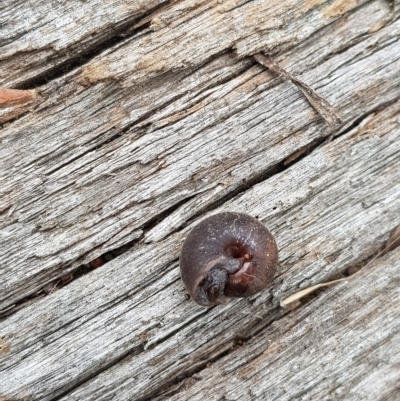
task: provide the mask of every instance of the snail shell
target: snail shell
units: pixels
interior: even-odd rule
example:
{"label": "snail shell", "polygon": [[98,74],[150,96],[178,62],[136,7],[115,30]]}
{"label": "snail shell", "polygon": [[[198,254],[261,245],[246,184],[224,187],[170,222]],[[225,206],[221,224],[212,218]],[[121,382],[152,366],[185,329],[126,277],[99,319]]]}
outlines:
{"label": "snail shell", "polygon": [[251,296],[266,288],[273,278],[278,264],[278,250],[274,238],[264,225],[256,219],[246,214],[229,212],[223,212],[207,218],[194,227],[184,242],[180,257],[180,267],[182,279],[190,296],[199,304],[203,306],[212,306],[228,302],[231,297],[243,298]]}

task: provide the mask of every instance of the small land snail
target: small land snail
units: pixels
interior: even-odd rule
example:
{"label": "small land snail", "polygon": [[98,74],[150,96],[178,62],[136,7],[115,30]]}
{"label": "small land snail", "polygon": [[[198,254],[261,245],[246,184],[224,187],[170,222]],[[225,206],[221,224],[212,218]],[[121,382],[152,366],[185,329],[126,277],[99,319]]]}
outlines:
{"label": "small land snail", "polygon": [[212,306],[228,302],[231,297],[243,298],[251,296],[266,288],[273,278],[278,264],[278,250],[274,238],[263,224],[256,219],[246,214],[230,212],[223,212],[207,218],[194,227],[184,242],[180,257],[181,276],[188,292],[194,301],[203,306]]}

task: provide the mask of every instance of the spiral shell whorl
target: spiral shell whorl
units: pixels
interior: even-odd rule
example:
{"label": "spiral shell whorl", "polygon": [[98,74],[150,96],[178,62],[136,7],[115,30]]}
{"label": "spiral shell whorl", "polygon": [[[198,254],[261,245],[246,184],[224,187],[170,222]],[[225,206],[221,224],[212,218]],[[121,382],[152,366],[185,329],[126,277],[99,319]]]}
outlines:
{"label": "spiral shell whorl", "polygon": [[275,241],[265,226],[256,219],[246,214],[229,212],[225,212],[208,217],[193,228],[184,242],[181,253],[180,264],[182,279],[191,297],[199,304],[205,306],[211,306],[227,302],[230,297],[247,297],[255,294],[262,290],[272,281],[278,262],[278,252]]}

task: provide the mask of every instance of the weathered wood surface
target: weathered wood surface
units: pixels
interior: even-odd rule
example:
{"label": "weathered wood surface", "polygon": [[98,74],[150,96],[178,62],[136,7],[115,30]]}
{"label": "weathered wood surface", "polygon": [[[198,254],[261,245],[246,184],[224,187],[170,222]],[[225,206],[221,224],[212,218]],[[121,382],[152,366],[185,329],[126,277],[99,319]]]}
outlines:
{"label": "weathered wood surface", "polygon": [[[0,330],[9,350],[2,360],[0,377],[6,395],[17,397],[26,390],[40,399],[52,399],[111,365],[115,365],[77,390],[77,399],[109,399],[110,393],[104,391],[104,384],[119,399],[144,399],[183,375],[187,374],[231,349],[237,339],[250,337],[280,317],[279,301],[286,292],[324,280],[373,252],[395,227],[400,208],[399,183],[392,180],[400,174],[399,156],[400,152],[400,106],[398,102],[378,113],[368,116],[361,126],[323,147],[286,170],[256,185],[225,205],[223,209],[245,211],[250,210],[263,221],[267,221],[280,247],[281,269],[270,290],[254,298],[250,304],[245,299],[223,307],[207,310],[186,301],[176,262],[182,239],[189,227],[163,241],[140,245],[36,304],[21,310],[4,321]],[[388,293],[388,297],[398,297],[398,289],[395,285]]]}
{"label": "weathered wood surface", "polygon": [[[49,3],[17,1],[0,4],[5,23],[0,28],[3,85],[14,86],[40,83],[36,103],[0,111],[3,127],[0,132],[0,241],[1,245],[0,308],[8,315],[0,324],[0,400],[84,400],[209,399],[213,400],[290,399],[396,400],[399,395],[399,250],[394,250],[352,281],[329,290],[296,311],[280,309],[279,301],[296,290],[339,276],[380,249],[400,221],[400,25],[398,1],[324,1],[282,2],[208,1],[134,2],[130,7],[115,1],[94,8],[94,2],[59,2],[53,14],[40,19]],[[275,235],[280,251],[280,270],[270,289],[255,297],[208,310],[186,301],[178,270],[178,251],[189,228],[204,216],[220,210],[238,210],[258,216]],[[269,51],[282,66],[318,91],[342,115],[342,126],[328,128],[293,84],[271,74],[248,57],[261,50]],[[46,296],[43,287],[96,257],[128,243],[131,247],[110,262]],[[76,54],[98,55],[56,78],[51,72],[76,62]],[[26,13],[26,25],[14,23],[6,16],[18,9]],[[128,35],[120,43],[113,35]],[[38,297],[24,303],[31,293]]]}
{"label": "weathered wood surface", "polygon": [[[125,88],[121,81],[101,82],[88,88],[80,86],[82,71],[74,71],[66,77],[52,82],[42,89],[43,101],[31,112],[3,129],[0,154],[2,166],[2,182],[0,206],[2,222],[2,242],[4,271],[0,279],[0,309],[5,308],[43,287],[51,279],[74,270],[78,266],[109,250],[141,237],[143,228],[186,201],[164,224],[166,230],[155,236],[148,233],[147,240],[158,240],[182,225],[189,216],[180,214],[188,210],[194,215],[243,187],[244,180],[258,180],[287,158],[319,140],[341,131],[328,129],[292,83],[274,77],[249,59],[239,60],[231,53],[218,57],[196,70],[165,74],[159,78]],[[371,20],[365,25],[365,11],[371,13],[372,27],[388,18],[390,11],[383,2],[372,2],[336,27],[329,25],[325,36],[320,31],[307,42],[282,55],[279,61],[290,71],[304,70],[302,78],[335,106],[347,124],[399,96],[400,21],[394,20],[373,34],[365,34],[371,27]],[[331,54],[318,51],[332,41]],[[342,40],[337,40],[338,30],[342,33]]]}
{"label": "weathered wood surface", "polygon": [[[206,0],[153,0],[123,1],[113,0],[100,4],[95,0],[81,2],[67,1],[50,1],[4,0],[0,6],[1,24],[0,32],[2,51],[0,67],[2,71],[1,85],[10,84],[15,85],[36,79],[45,73],[85,55],[95,54],[97,48],[111,38],[125,37],[122,45],[112,49],[106,58],[102,55],[83,69],[82,79],[93,83],[104,79],[119,80],[135,85],[138,78],[148,80],[149,76],[190,66],[196,66],[228,49],[235,49],[240,56],[251,55],[262,49],[276,52],[292,46],[345,14],[366,3],[366,0],[332,1],[326,0],[288,1]],[[380,4],[389,19],[390,2],[382,1]]]}
{"label": "weathered wood surface", "polygon": [[[325,400],[382,400],[398,400],[400,395],[399,381],[400,377],[400,350],[397,344],[400,339],[400,271],[399,250],[351,282],[344,284],[323,295],[316,301],[271,324],[244,344],[237,344],[229,354],[182,384],[178,394],[168,399],[175,400],[251,400],[255,399],[276,400],[304,400],[308,399]],[[83,391],[77,390],[72,399],[78,400]],[[115,371],[115,379],[119,372]]]}

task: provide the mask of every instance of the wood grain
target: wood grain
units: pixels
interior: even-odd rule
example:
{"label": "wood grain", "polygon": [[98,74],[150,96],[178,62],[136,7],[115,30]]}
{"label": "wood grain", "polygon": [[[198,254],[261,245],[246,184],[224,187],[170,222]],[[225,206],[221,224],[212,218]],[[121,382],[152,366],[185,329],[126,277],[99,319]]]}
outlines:
{"label": "wood grain", "polygon": [[[188,0],[119,2],[5,0],[0,6],[1,86],[35,91],[36,101],[24,106],[11,104],[0,112],[0,373],[0,400],[86,401],[91,400],[282,400],[396,400],[399,396],[399,249],[380,258],[353,280],[321,292],[307,302],[288,309],[280,308],[280,301],[297,290],[339,277],[359,267],[382,248],[400,224],[400,3],[383,0],[223,1]],[[180,247],[189,230],[204,217],[225,210],[247,212],[266,224],[278,242],[280,269],[269,289],[247,300],[235,300],[224,306],[206,309],[186,300],[178,269]],[[295,86],[257,64],[252,56],[261,51],[329,102],[343,120],[334,129],[326,125]],[[115,257],[84,276],[78,274],[86,264],[112,250]],[[64,275],[75,278],[61,289],[57,284]]]}
{"label": "wood grain", "polygon": [[[183,203],[195,214],[243,187],[243,183],[257,180],[290,156],[325,137],[340,132],[341,127],[333,131],[326,127],[295,87],[272,76],[248,59],[241,61],[230,52],[191,72],[167,72],[159,80],[152,79],[135,87],[123,88],[116,82],[102,82],[88,88],[80,86],[80,72],[75,72],[44,87],[41,92],[43,99],[36,109],[3,129],[1,135],[1,179],[5,183],[0,190],[1,232],[4,272],[0,278],[1,309],[12,306],[15,302],[39,291],[50,281],[67,274],[105,252],[139,238],[149,225]],[[287,61],[293,58],[294,65],[299,66],[299,58],[305,58],[302,80],[315,89],[337,109],[344,122],[342,127],[377,107],[398,97],[400,93],[398,21],[394,21],[373,34],[359,37],[361,31],[369,30],[369,24],[354,30],[354,20],[348,18],[346,31],[342,25],[343,41],[337,44],[341,50],[346,40],[349,48],[329,57],[324,53],[321,59],[317,49],[325,46],[327,38],[338,35],[331,25],[326,35],[316,38],[277,60],[291,73],[295,70]],[[373,2],[368,9],[378,20],[384,18],[387,12],[380,2]],[[147,240],[156,240],[147,233]],[[356,20],[367,10],[361,10]],[[184,222],[178,218],[177,227]]]}
{"label": "wood grain", "polygon": [[231,400],[276,399],[282,400],[305,399],[329,400],[333,399],[358,400],[394,400],[399,396],[400,364],[399,334],[400,324],[399,260],[400,252],[398,251],[374,265],[354,281],[341,284],[336,288],[325,293],[315,301],[274,323],[245,343],[236,347],[226,356],[194,376],[194,380],[185,380],[179,393],[170,397],[160,397],[165,400],[219,400],[224,398]]}
{"label": "wood grain", "polygon": [[280,270],[270,289],[249,301],[239,300],[225,306],[207,310],[185,300],[176,261],[182,240],[190,226],[160,242],[139,245],[98,269],[31,306],[25,308],[6,319],[0,326],[1,337],[10,344],[10,351],[2,362],[0,380],[5,383],[3,393],[9,397],[16,397],[24,388],[37,398],[49,400],[85,382],[76,391],[76,399],[109,399],[110,393],[117,391],[118,399],[145,399],[209,362],[229,351],[237,340],[251,337],[285,314],[279,307],[279,300],[295,290],[330,278],[376,251],[397,226],[400,207],[399,183],[393,183],[392,178],[400,174],[399,122],[400,104],[396,103],[368,116],[360,126],[326,145],[286,170],[254,186],[216,210],[249,211],[266,223],[276,238],[280,251]]}
{"label": "wood grain", "polygon": [[[0,44],[2,48],[0,85],[5,86],[15,85],[32,80],[66,64],[76,62],[86,55],[92,57],[111,41],[116,41],[115,48],[96,58],[93,63],[84,66],[81,79],[89,84],[108,79],[120,79],[124,76],[130,80],[145,79],[167,71],[198,65],[228,49],[235,48],[241,57],[265,49],[276,52],[301,41],[347,12],[368,1],[360,0],[345,3],[341,0],[333,2],[343,5],[339,11],[331,13],[332,5],[328,0],[319,1],[317,5],[306,1],[288,0],[284,2],[277,1],[213,0],[167,0],[111,1],[100,5],[96,0],[81,1],[51,1],[5,0],[0,7],[2,19],[0,34]],[[388,8],[382,0],[383,7]]]}

